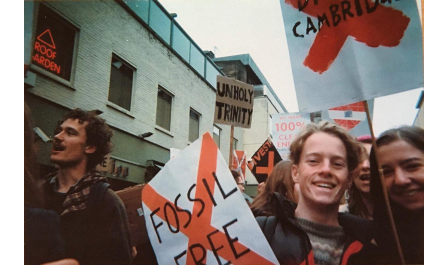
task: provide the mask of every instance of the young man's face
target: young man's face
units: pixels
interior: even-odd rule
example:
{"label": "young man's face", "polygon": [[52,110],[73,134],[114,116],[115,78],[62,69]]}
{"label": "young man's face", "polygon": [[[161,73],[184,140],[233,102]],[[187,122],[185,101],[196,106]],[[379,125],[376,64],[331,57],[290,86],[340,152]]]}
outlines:
{"label": "young man's face", "polygon": [[369,194],[370,190],[370,166],[369,157],[372,145],[367,143],[362,143],[365,148],[367,152],[367,156],[368,158],[361,163],[356,170],[354,176],[353,180],[355,185],[361,193],[368,194]]}
{"label": "young man's face", "polygon": [[51,161],[56,164],[60,167],[63,167],[75,165],[87,160],[87,154],[95,151],[95,147],[86,145],[87,137],[85,128],[89,122],[79,123],[77,119],[66,119],[55,132],[54,140],[50,158]]}
{"label": "young man's face", "polygon": [[299,186],[299,204],[312,207],[321,207],[338,206],[341,198],[350,184],[347,160],[347,156],[346,149],[342,141],[336,137],[323,132],[319,132],[310,136],[306,141],[303,148],[298,165],[292,165],[292,175],[294,180]]}

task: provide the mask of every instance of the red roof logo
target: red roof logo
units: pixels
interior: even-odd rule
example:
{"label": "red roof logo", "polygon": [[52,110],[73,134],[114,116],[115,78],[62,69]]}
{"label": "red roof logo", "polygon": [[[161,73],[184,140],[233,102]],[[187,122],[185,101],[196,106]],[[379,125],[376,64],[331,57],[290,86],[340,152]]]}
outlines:
{"label": "red roof logo", "polygon": [[37,37],[37,40],[41,42],[54,49],[56,49],[56,47],[50,31],[51,30],[47,29],[41,34]]}

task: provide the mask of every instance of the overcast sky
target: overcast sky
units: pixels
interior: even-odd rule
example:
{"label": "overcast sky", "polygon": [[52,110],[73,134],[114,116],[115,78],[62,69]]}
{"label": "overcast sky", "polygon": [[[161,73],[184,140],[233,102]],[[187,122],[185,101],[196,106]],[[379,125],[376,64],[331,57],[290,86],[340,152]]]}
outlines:
{"label": "overcast sky", "polygon": [[[169,13],[177,13],[176,20],[199,46],[203,50],[214,51],[216,57],[221,57],[249,53],[268,81],[286,108],[290,112],[297,112],[298,108],[289,55],[280,4],[280,0],[165,0],[159,0]],[[417,112],[415,106],[421,90],[414,90],[376,99],[374,114],[374,131],[377,137],[384,130],[404,124],[412,125]]]}

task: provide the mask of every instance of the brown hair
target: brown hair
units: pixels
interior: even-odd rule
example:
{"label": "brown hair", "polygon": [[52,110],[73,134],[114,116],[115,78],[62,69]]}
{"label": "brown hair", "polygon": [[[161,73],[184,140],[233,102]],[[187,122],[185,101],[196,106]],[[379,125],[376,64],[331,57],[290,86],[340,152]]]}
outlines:
{"label": "brown hair", "polygon": [[342,127],[336,124],[327,121],[323,121],[318,124],[312,123],[308,124],[296,137],[291,144],[290,149],[290,158],[294,165],[298,165],[299,164],[304,145],[307,139],[312,135],[316,133],[322,132],[336,137],[340,139],[343,143],[346,149],[347,157],[348,169],[350,174],[356,169],[360,162],[361,158],[361,151],[362,151],[360,143]]}
{"label": "brown hair", "polygon": [[271,173],[267,179],[265,185],[265,187],[261,193],[259,193],[250,206],[254,213],[260,213],[264,215],[274,215],[273,200],[273,193],[277,192],[286,197],[289,201],[297,202],[297,198],[294,192],[294,183],[291,176],[291,167],[292,163],[289,161],[281,161],[275,165]]}
{"label": "brown hair", "polygon": [[78,119],[80,125],[86,121],[89,123],[86,127],[87,140],[86,144],[91,145],[96,147],[96,151],[94,153],[88,154],[88,158],[87,169],[90,170],[94,168],[97,164],[101,163],[105,155],[111,152],[112,146],[111,139],[113,135],[112,131],[103,118],[98,117],[96,113],[91,111],[86,111],[76,108],[68,113],[57,123],[56,130],[59,128],[62,123],[68,119]]}

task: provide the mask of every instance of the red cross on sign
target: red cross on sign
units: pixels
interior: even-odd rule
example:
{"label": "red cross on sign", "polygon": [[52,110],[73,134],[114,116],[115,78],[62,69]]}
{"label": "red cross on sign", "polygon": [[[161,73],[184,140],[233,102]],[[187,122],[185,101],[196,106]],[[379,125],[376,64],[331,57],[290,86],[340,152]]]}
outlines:
{"label": "red cross on sign", "polygon": [[159,264],[274,264],[278,262],[250,211],[229,170],[223,158],[209,133],[205,133],[202,138],[193,143],[168,163],[142,191],[142,198],[149,238],[154,249]]}

